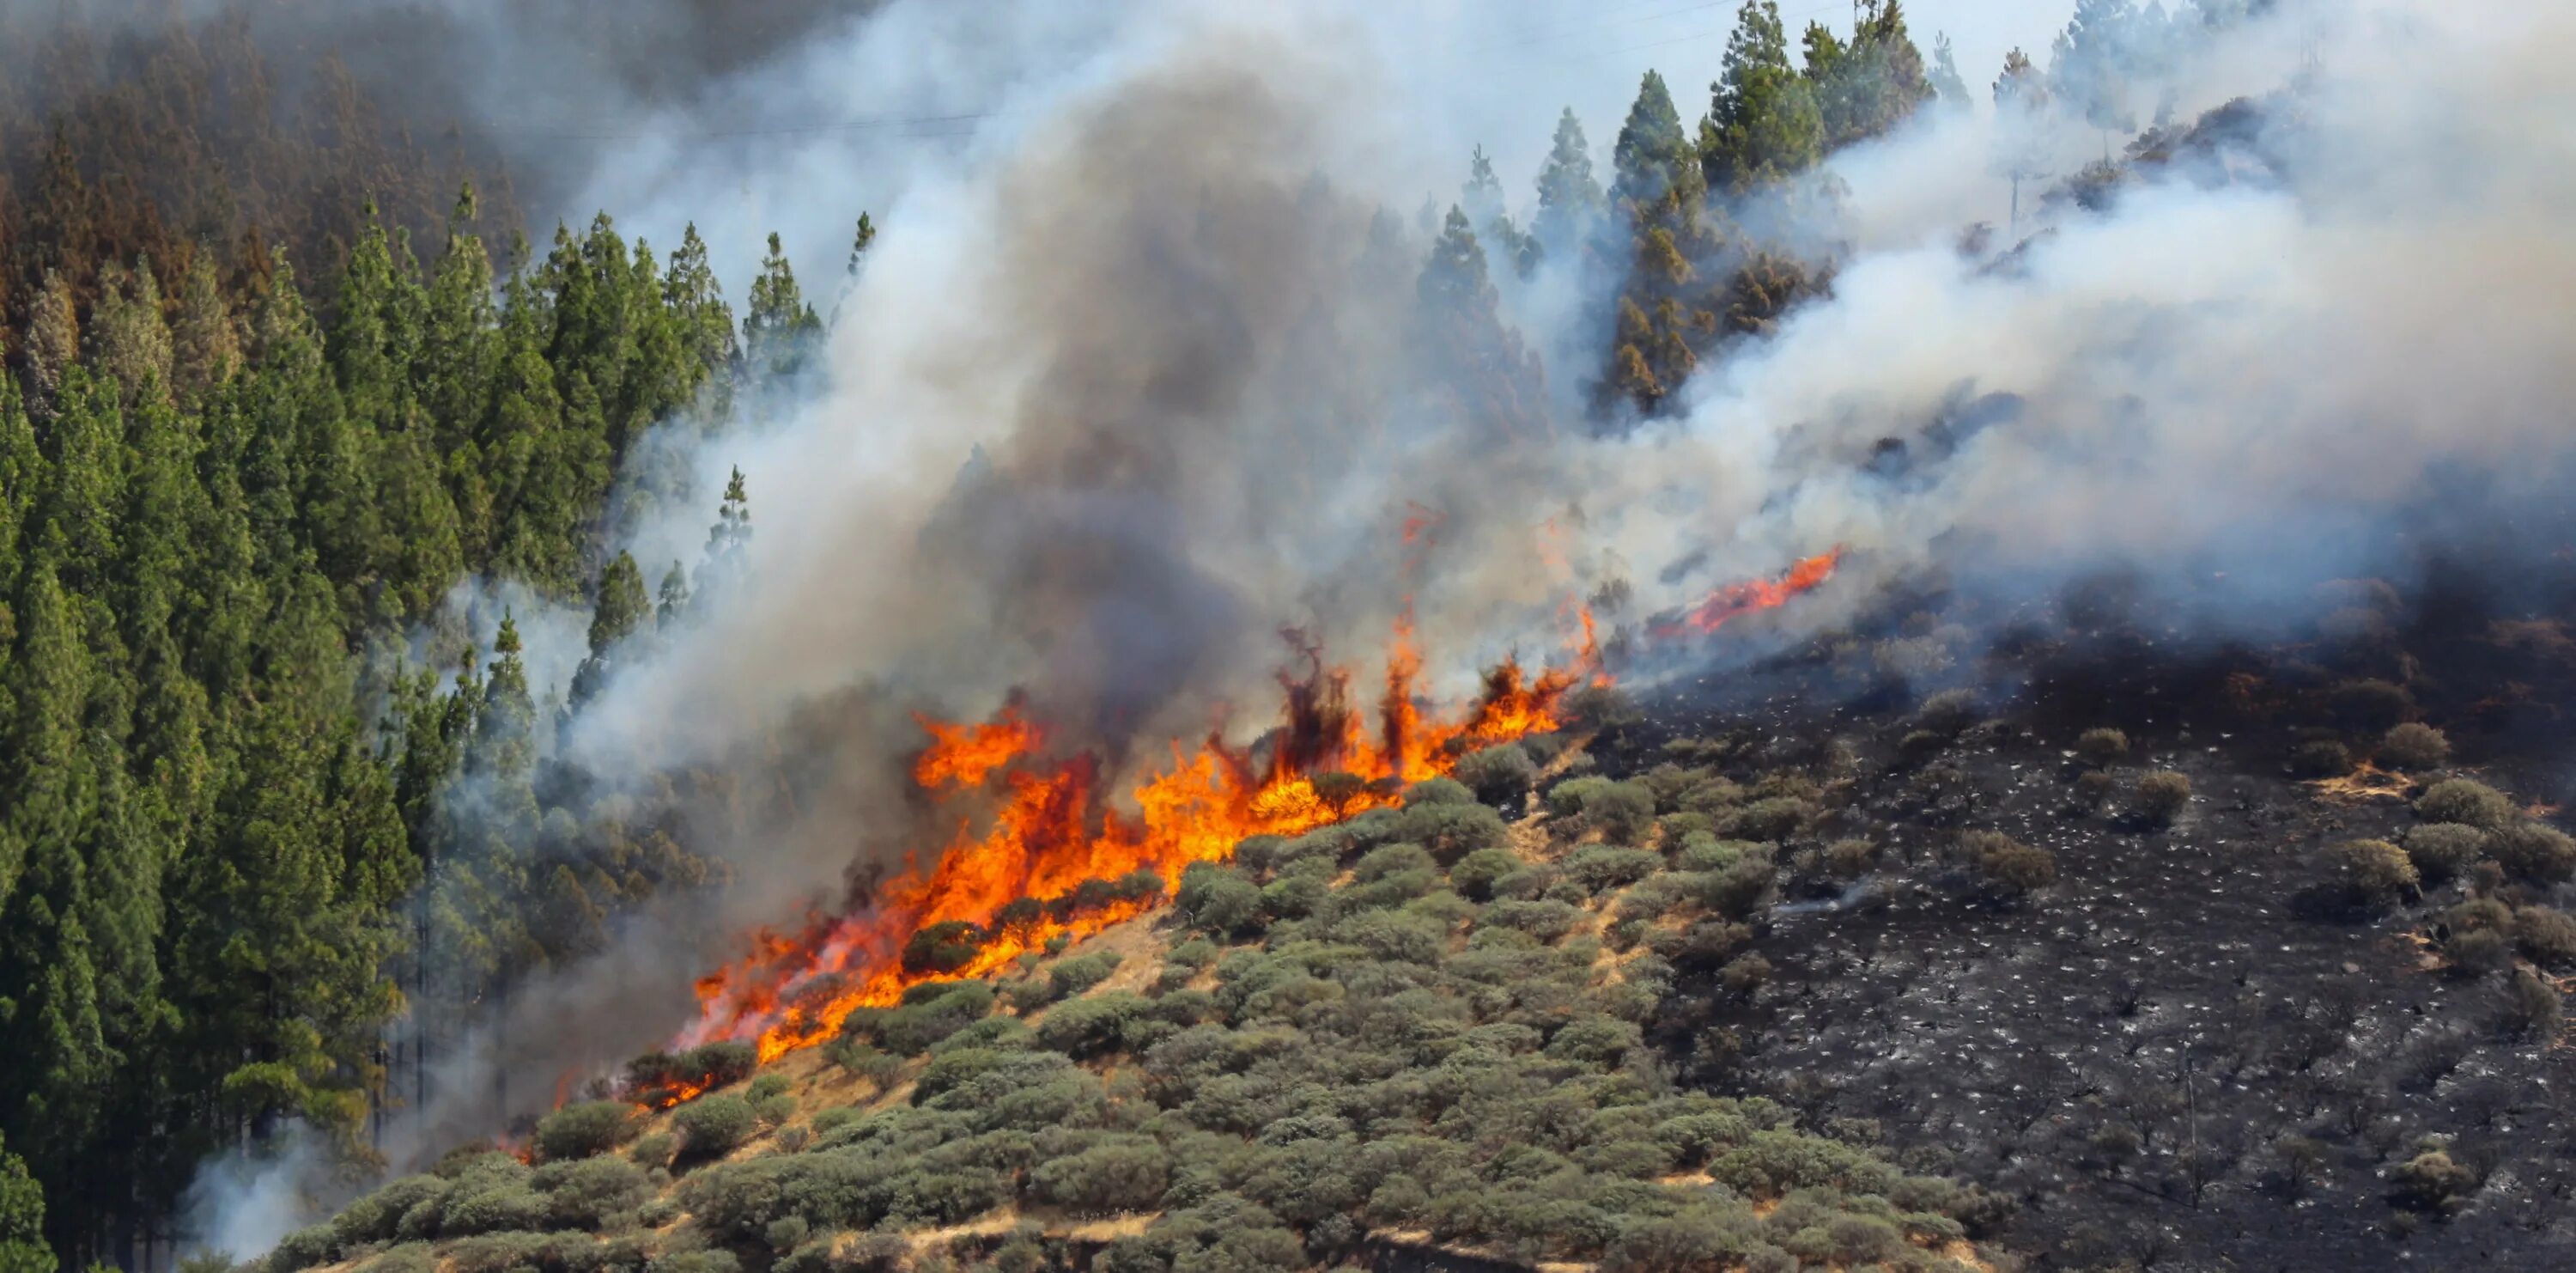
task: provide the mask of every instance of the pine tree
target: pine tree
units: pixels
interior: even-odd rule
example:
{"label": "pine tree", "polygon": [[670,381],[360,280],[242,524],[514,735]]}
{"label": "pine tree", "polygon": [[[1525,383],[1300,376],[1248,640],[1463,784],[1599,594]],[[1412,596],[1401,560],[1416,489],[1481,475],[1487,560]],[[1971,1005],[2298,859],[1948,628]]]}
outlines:
{"label": "pine tree", "polygon": [[700,598],[723,593],[738,582],[746,567],[746,556],[752,533],[744,475],[738,467],[731,472],[720,506],[718,519],[710,531],[704,559],[693,579],[690,591],[693,596]]}
{"label": "pine tree", "polygon": [[1970,104],[1970,93],[1955,64],[1951,43],[1945,33],[1936,33],[1932,68],[1928,75],[1929,82],[1941,104],[1950,110],[1965,110]]}
{"label": "pine tree", "polygon": [[1612,198],[1632,220],[1664,222],[1695,217],[1706,190],[1702,171],[1665,83],[1657,73],[1648,70],[1615,146]]}
{"label": "pine tree", "polygon": [[603,570],[588,636],[588,655],[577,669],[568,692],[569,705],[576,710],[596,696],[612,667],[615,648],[653,616],[653,603],[646,591],[639,567],[630,554],[622,551]]}
{"label": "pine tree", "polygon": [[778,235],[773,232],[769,237],[761,274],[752,285],[749,307],[743,318],[742,354],[754,376],[784,379],[800,372],[822,328],[820,318],[804,300]]}
{"label": "pine tree", "polygon": [[75,304],[69,281],[50,268],[43,276],[26,318],[23,355],[26,379],[26,406],[33,417],[41,423],[53,419],[62,383],[80,358],[80,337]]}
{"label": "pine tree", "polygon": [[2049,76],[2057,100],[2107,136],[2127,132],[2138,126],[2132,98],[2133,61],[2139,52],[2142,18],[2132,0],[2076,0],[2074,16],[2054,42]]}
{"label": "pine tree", "polygon": [[121,266],[112,266],[103,274],[101,291],[87,334],[90,364],[119,387],[121,400],[130,408],[152,398],[165,398],[170,390],[173,365],[173,339],[164,319],[161,293],[147,259],[130,271]]}
{"label": "pine tree", "polygon": [[1806,75],[1819,108],[1827,151],[1886,134],[1934,94],[1920,54],[1907,31],[1900,0],[1858,0],[1852,39],[1846,47],[1820,25],[1812,24],[1808,30]]}
{"label": "pine tree", "polygon": [[[1722,78],[1712,85],[1709,139],[1701,154],[1710,188],[1738,192],[1800,173],[1820,160],[1826,147],[1825,128],[1810,81],[1790,65],[1787,43],[1775,0],[1745,0],[1725,54]],[[1826,73],[1834,74],[1842,50],[1829,34],[1823,36],[1832,53]]]}
{"label": "pine tree", "polygon": [[448,222],[446,242],[428,292],[418,355],[410,373],[434,429],[432,450],[443,455],[472,443],[476,426],[488,410],[492,389],[497,328],[491,259],[481,239],[471,232],[480,204],[470,183],[461,190]]}
{"label": "pine tree", "polygon": [[1588,144],[1580,123],[1570,107],[1562,109],[1549,154],[1537,178],[1538,211],[1533,219],[1533,232],[1542,244],[1563,248],[1581,240],[1599,214],[1603,196],[1594,175]]}
{"label": "pine tree", "polygon": [[23,1159],[7,1150],[5,1140],[0,1140],[0,1273],[52,1273],[58,1265],[42,1234],[45,1212],[42,1186],[29,1175]]}
{"label": "pine tree", "polygon": [[1453,206],[1417,282],[1417,318],[1421,356],[1476,428],[1509,435],[1543,428],[1543,389],[1534,360],[1523,350],[1519,336],[1502,323],[1485,255],[1462,208]]}
{"label": "pine tree", "polygon": [[194,405],[238,371],[243,361],[240,335],[210,252],[195,253],[181,282],[172,328],[172,389],[183,401]]}
{"label": "pine tree", "polygon": [[2045,174],[2045,112],[2051,96],[2047,81],[2021,49],[2014,47],[2007,54],[2002,72],[1992,87],[1997,110],[1997,171],[2011,181],[2011,225],[2018,227],[2021,184]]}
{"label": "pine tree", "polygon": [[848,277],[854,279],[859,275],[877,232],[868,214],[863,211],[857,219],[853,244],[848,259],[846,272]]}
{"label": "pine tree", "polygon": [[[683,333],[683,343],[701,362],[719,393],[729,392],[732,373],[741,356],[731,311],[708,262],[706,247],[693,223],[686,228],[681,246],[672,252],[668,269],[664,273],[664,304]],[[714,418],[720,422],[724,417],[721,402]]]}
{"label": "pine tree", "polygon": [[666,572],[658,586],[655,618],[657,632],[666,633],[674,632],[687,613],[691,599],[686,573],[681,563],[675,560]]}

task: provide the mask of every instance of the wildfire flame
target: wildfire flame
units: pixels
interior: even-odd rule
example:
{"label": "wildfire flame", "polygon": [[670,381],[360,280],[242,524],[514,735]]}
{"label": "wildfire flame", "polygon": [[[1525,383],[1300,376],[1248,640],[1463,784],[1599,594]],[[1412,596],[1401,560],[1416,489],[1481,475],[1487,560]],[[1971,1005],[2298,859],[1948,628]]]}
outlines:
{"label": "wildfire flame", "polygon": [[[1084,937],[1155,906],[1191,863],[1226,860],[1240,841],[1259,834],[1295,835],[1400,800],[1403,785],[1446,774],[1466,750],[1561,728],[1561,699],[1579,683],[1608,681],[1588,634],[1570,669],[1549,669],[1533,678],[1511,659],[1488,671],[1478,699],[1456,719],[1432,720],[1416,699],[1422,659],[1408,620],[1398,626],[1373,724],[1351,708],[1350,674],[1325,665],[1318,649],[1290,633],[1307,666],[1302,677],[1283,673],[1284,723],[1257,749],[1238,749],[1213,736],[1191,751],[1175,745],[1171,764],[1129,792],[1129,813],[1103,800],[1094,757],[1043,758],[1043,731],[1008,709],[991,723],[962,724],[917,717],[932,741],[912,770],[920,787],[946,796],[975,792],[999,803],[980,835],[962,821],[955,839],[928,866],[914,859],[857,912],[818,920],[799,935],[756,933],[751,954],[697,982],[701,1014],[676,1042],[683,1047],[724,1039],[754,1040],[762,1061],[830,1040],[853,1010],[896,1004],[910,985],[988,976],[1058,936]],[[686,1101],[695,1085],[676,1084],[663,1103]]]}
{"label": "wildfire flame", "polygon": [[[1350,673],[1326,664],[1317,645],[1286,632],[1304,665],[1302,674],[1282,672],[1283,723],[1253,748],[1234,748],[1214,734],[1193,750],[1174,745],[1171,766],[1140,781],[1122,802],[1106,801],[1094,756],[1046,757],[1044,731],[1009,707],[988,723],[952,723],[916,716],[932,741],[912,768],[916,784],[940,799],[966,798],[996,806],[980,834],[962,816],[952,841],[927,866],[915,856],[864,905],[847,914],[818,918],[796,935],[759,931],[748,955],[696,982],[701,1013],[674,1044],[683,1048],[721,1040],[752,1040],[762,1061],[827,1041],[860,1008],[892,1006],[914,985],[989,976],[1057,937],[1086,937],[1157,905],[1192,863],[1225,861],[1243,839],[1262,834],[1293,836],[1400,800],[1405,785],[1446,774],[1470,750],[1562,728],[1563,699],[1579,685],[1609,685],[1590,610],[1578,609],[1580,632],[1570,664],[1531,675],[1513,658],[1488,670],[1476,700],[1451,719],[1427,715],[1417,691],[1423,661],[1409,614],[1396,625],[1374,714],[1353,710]],[[1725,588],[1681,621],[1702,633],[1745,611],[1779,605],[1828,578],[1842,552],[1837,550],[1796,563],[1782,578]],[[706,1086],[674,1075],[655,1102],[667,1107],[695,1096]]]}
{"label": "wildfire flame", "polygon": [[1720,588],[1678,619],[1656,625],[1654,633],[1661,637],[1712,633],[1728,621],[1746,613],[1779,607],[1794,597],[1818,586],[1831,577],[1846,550],[1839,545],[1827,552],[1794,562],[1786,572],[1774,578],[1734,583]]}

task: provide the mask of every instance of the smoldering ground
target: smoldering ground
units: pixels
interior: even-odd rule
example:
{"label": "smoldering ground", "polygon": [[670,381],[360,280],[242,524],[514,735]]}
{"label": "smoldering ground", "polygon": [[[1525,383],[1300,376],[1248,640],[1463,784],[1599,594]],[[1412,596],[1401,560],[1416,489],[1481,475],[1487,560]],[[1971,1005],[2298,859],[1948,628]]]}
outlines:
{"label": "smoldering ground", "polygon": [[[1576,408],[1591,366],[1551,366],[1529,416],[1506,421],[1424,367],[1416,281],[1430,245],[1405,223],[1424,186],[1416,115],[1441,96],[1401,56],[1437,20],[1322,4],[1239,14],[1156,8],[1011,80],[979,142],[906,186],[831,338],[825,386],[791,419],[702,448],[702,472],[740,464],[753,483],[752,580],[660,656],[626,669],[567,735],[564,755],[612,787],[684,763],[758,769],[786,751],[826,798],[781,806],[774,821],[705,827],[737,883],[681,918],[615,934],[605,955],[518,992],[417,1118],[407,1157],[549,1099],[552,1074],[611,1061],[668,1037],[723,935],[839,903],[918,828],[893,774],[916,743],[909,708],[976,717],[1020,689],[1068,741],[1149,762],[1163,739],[1264,726],[1280,625],[1299,624],[1364,661],[1408,606],[1452,693],[1477,662],[1511,649],[1541,660],[1560,644],[1559,607],[1618,578],[1644,614],[1839,543],[1855,564],[1793,622],[1827,623],[1882,581],[1935,570],[2030,592],[2114,565],[2201,599],[2192,619],[2219,633],[2244,613],[2310,604],[2297,581],[2407,569],[2428,473],[2467,474],[2484,507],[2453,527],[2492,528],[2544,499],[2564,461],[2572,258],[2551,223],[2576,177],[2576,108],[2547,55],[2576,43],[2576,18],[2534,0],[2457,11],[2422,0],[2359,6],[2287,6],[2172,78],[2180,118],[2242,94],[2264,95],[2270,159],[2260,180],[2143,175],[2100,212],[2057,206],[1980,254],[1957,247],[1963,222],[2007,215],[1992,115],[1936,113],[1834,164],[1850,188],[1834,238],[1850,245],[1831,294],[1702,370],[1679,417],[1599,439]],[[1497,289],[1530,348],[1601,348],[1601,306],[1541,302],[1616,280],[1549,275]],[[2007,394],[2018,409],[1902,476],[1869,461],[1960,404]],[[2060,169],[2104,140],[2073,121],[2045,140]],[[704,537],[700,510],[647,536],[658,547]],[[1543,137],[1558,103],[1530,101],[1525,132]],[[1616,120],[1593,117],[1603,167]],[[518,1078],[496,1110],[492,1069]]]}

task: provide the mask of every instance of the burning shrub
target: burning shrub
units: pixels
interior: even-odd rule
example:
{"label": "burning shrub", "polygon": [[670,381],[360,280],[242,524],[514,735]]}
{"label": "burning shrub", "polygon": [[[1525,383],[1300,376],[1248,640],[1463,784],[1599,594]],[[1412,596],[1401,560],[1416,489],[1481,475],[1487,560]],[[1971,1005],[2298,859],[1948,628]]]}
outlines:
{"label": "burning shrub", "polygon": [[2492,788],[2469,779],[2449,779],[2432,785],[2414,802],[2414,812],[2420,820],[2433,823],[2460,823],[2493,832],[2515,825],[2520,812],[2508,797]]}
{"label": "burning shrub", "polygon": [[2100,729],[2089,729],[2076,739],[2076,757],[2095,768],[2105,768],[2109,765],[2117,765],[2128,753],[2128,735],[2107,726]]}
{"label": "burning shrub", "polygon": [[2354,762],[2349,750],[2341,741],[2320,739],[2302,743],[2294,750],[2291,763],[2294,772],[2303,777],[2324,778],[2350,773]]}
{"label": "burning shrub", "polygon": [[1079,1151],[1039,1163],[1029,1176],[1030,1191],[1037,1200],[1065,1208],[1076,1215],[1095,1216],[1157,1209],[1169,1184],[1171,1160],[1161,1144],[1147,1135],[1113,1135]]}
{"label": "burning shrub", "polygon": [[532,1143],[539,1158],[552,1161],[586,1158],[607,1152],[632,1139],[641,1131],[632,1106],[622,1102],[598,1101],[567,1105],[539,1119]]}
{"label": "burning shrub", "polygon": [[2488,840],[2487,833],[2467,824],[2440,822],[2419,825],[2408,829],[2403,838],[2403,844],[2421,879],[2428,884],[2440,884],[2463,874],[2484,855]]}
{"label": "burning shrub", "polygon": [[2399,847],[2386,841],[2365,839],[2346,842],[2329,851],[2336,877],[2336,886],[2348,904],[2370,913],[2380,913],[2420,891],[2420,878],[2408,855]]}
{"label": "burning shrub", "polygon": [[906,973],[918,977],[952,975],[970,966],[991,936],[982,928],[968,921],[950,920],[924,926],[909,937],[901,950],[901,966]]}
{"label": "burning shrub", "polygon": [[2576,964],[2576,920],[2557,910],[2544,906],[2526,906],[2514,912],[2512,924],[2516,944],[2526,958],[2545,968],[2563,969]]}
{"label": "burning shrub", "polygon": [[1478,902],[1490,901],[1495,895],[1495,885],[1504,878],[1522,869],[1522,859],[1505,848],[1484,848],[1465,855],[1449,868],[1448,877],[1453,887],[1462,895]]}
{"label": "burning shrub", "polygon": [[681,1138],[681,1161],[698,1162],[723,1157],[748,1139],[757,1128],[757,1116],[750,1102],[737,1095],[719,1094],[704,1097],[680,1107],[672,1121]]}
{"label": "burning shrub", "polygon": [[1653,873],[1663,863],[1660,855],[1642,849],[1626,848],[1608,844],[1590,844],[1579,848],[1561,864],[1565,875],[1593,895],[1638,881]]}
{"label": "burning shrub", "polygon": [[1538,768],[1526,749],[1518,741],[1485,748],[1465,755],[1453,768],[1453,777],[1473,790],[1483,800],[1500,802],[1518,798],[1526,792],[1537,775]]}
{"label": "burning shrub", "polygon": [[1403,801],[1407,807],[1444,804],[1461,805],[1474,803],[1476,798],[1474,791],[1464,783],[1449,777],[1436,777],[1415,783],[1405,791]]}
{"label": "burning shrub", "polygon": [[2510,874],[2521,879],[2538,883],[2559,883],[2576,876],[2576,839],[2543,823],[2524,821],[2494,831],[2489,838],[2488,849],[2490,856]]}
{"label": "burning shrub", "polygon": [[1175,909],[1186,924],[1212,935],[1223,937],[1258,931],[1262,902],[1260,888],[1234,868],[1215,863],[1199,862],[1186,867],[1176,894]]}
{"label": "burning shrub", "polygon": [[2187,776],[2172,770],[2159,770],[2144,775],[2139,780],[2134,797],[2135,811],[2140,818],[2151,825],[2167,826],[2187,807],[2191,793],[2191,783]]}
{"label": "burning shrub", "polygon": [[2056,859],[2045,850],[2023,844],[2009,836],[1992,831],[1973,831],[1962,834],[1960,842],[1981,892],[1992,901],[2014,903],[2053,883],[2056,877]]}
{"label": "burning shrub", "polygon": [[2440,730],[2420,723],[2409,722],[2392,726],[2382,738],[2377,750],[2380,758],[2401,769],[2437,769],[2447,763],[2450,750],[2448,739]]}
{"label": "burning shrub", "polygon": [[1506,824],[1494,810],[1479,804],[1431,804],[1406,809],[1396,820],[1391,838],[1421,845],[1440,864],[1449,864],[1476,850],[1505,844],[1509,835]]}
{"label": "burning shrub", "polygon": [[2405,689],[2389,681],[2378,679],[2364,679],[2346,682],[2335,687],[2330,697],[2331,708],[2337,719],[2350,728],[2384,731],[2411,716],[2414,706],[2411,697]]}
{"label": "burning shrub", "polygon": [[635,1210],[651,1193],[645,1171],[631,1162],[615,1157],[593,1157],[574,1162],[556,1163],[537,1172],[535,1185],[546,1192],[546,1219],[555,1226],[582,1229],[598,1229],[607,1219]]}

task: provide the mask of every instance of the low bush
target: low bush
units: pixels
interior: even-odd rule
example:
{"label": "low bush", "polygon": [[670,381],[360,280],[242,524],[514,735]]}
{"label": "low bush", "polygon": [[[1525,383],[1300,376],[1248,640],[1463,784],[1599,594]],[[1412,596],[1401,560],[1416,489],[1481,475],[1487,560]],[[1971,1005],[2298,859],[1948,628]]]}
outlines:
{"label": "low bush", "polygon": [[2437,769],[2449,762],[2450,742],[2440,730],[2420,723],[2408,722],[2391,727],[2382,737],[2377,749],[2378,758],[2397,768],[2419,770]]}
{"label": "low bush", "polygon": [[1760,954],[1746,954],[1733,959],[1719,970],[1719,981],[1729,990],[1738,994],[1750,994],[1766,983],[1774,970],[1772,964]]}
{"label": "low bush", "polygon": [[1242,935],[1258,930],[1262,913],[1262,899],[1259,887],[1239,871],[1226,865],[1204,862],[1191,864],[1184,872],[1175,896],[1175,910],[1182,920],[1197,930],[1219,937]]}
{"label": "low bush", "polygon": [[2083,761],[2096,767],[2107,767],[2124,758],[2130,749],[2130,741],[2123,731],[2113,728],[2099,727],[2087,730],[2078,738],[2075,750]]}
{"label": "low bush", "polygon": [[2512,924],[2515,943],[2524,957],[2544,968],[2563,970],[2576,965],[2576,920],[2561,912],[2545,906],[2525,906],[2514,912]]}
{"label": "low bush", "polygon": [[1478,902],[1488,901],[1495,897],[1495,885],[1504,878],[1522,869],[1523,863],[1516,854],[1501,848],[1485,848],[1465,855],[1449,868],[1448,875],[1451,884],[1461,895]]}
{"label": "low bush", "polygon": [[2511,876],[2534,883],[2555,884],[2576,877],[2576,839],[2541,822],[2517,822],[2495,831],[2489,837],[2488,854]]}
{"label": "low bush", "polygon": [[2135,811],[2144,820],[2156,826],[2168,825],[2187,807],[2191,793],[2191,784],[2187,776],[2171,770],[2159,770],[2144,775],[2139,780],[2134,797]]}
{"label": "low bush", "polygon": [[406,1213],[425,1202],[434,1202],[449,1189],[449,1181],[433,1175],[414,1175],[395,1179],[351,1203],[332,1222],[335,1244],[343,1249],[369,1243],[390,1241],[398,1235],[400,1223]]}
{"label": "low bush", "polygon": [[2444,1149],[2427,1149],[2391,1170],[2389,1178],[2397,1187],[2395,1199],[2399,1205],[2418,1210],[2446,1214],[2457,1209],[2479,1187],[2474,1172],[2454,1160]]}
{"label": "low bush", "polygon": [[1170,1185],[1171,1159],[1163,1146],[1149,1136],[1122,1135],[1103,1140],[1078,1152],[1039,1163],[1029,1175],[1030,1193],[1039,1201],[1062,1207],[1079,1216],[1097,1216],[1157,1209]]}
{"label": "low bush", "polygon": [[1843,839],[1830,844],[1825,851],[1824,862],[1827,870],[1834,878],[1847,881],[1856,880],[1870,872],[1876,864],[1878,851],[1876,845],[1866,839]]}
{"label": "low bush", "polygon": [[623,1102],[598,1101],[569,1104],[540,1118],[531,1140],[538,1158],[549,1161],[577,1159],[603,1154],[631,1140],[642,1130],[633,1106]]}
{"label": "low bush", "polygon": [[2053,883],[2056,877],[2055,857],[2045,850],[2024,844],[2009,836],[1992,831],[1970,831],[1961,835],[1960,844],[1980,892],[1990,900],[2012,904]]}
{"label": "low bush", "polygon": [[2459,823],[2437,822],[2421,824],[2406,830],[2402,843],[2423,882],[2429,885],[2440,884],[2464,875],[2486,853],[2488,834],[2475,827]]}
{"label": "low bush", "polygon": [[2328,851],[2339,891],[2352,905],[2373,913],[2382,912],[2420,892],[2421,882],[2417,870],[2404,849],[2385,841],[2364,839],[2338,844]]}
{"label": "low bush", "polygon": [[1505,899],[1489,904],[1481,913],[1480,923],[1517,929],[1547,942],[1552,942],[1572,931],[1582,920],[1582,911],[1574,905],[1560,901]]}
{"label": "low bush", "polygon": [[1508,840],[1508,827],[1496,811],[1481,804],[1428,804],[1407,808],[1396,818],[1389,839],[1414,843],[1424,847],[1439,864],[1453,863],[1478,849],[1503,846]]}
{"label": "low bush", "polygon": [[321,1224],[295,1230],[279,1241],[262,1264],[267,1273],[289,1273],[329,1262],[333,1254],[335,1239],[333,1225]]}
{"label": "low bush", "polygon": [[2414,703],[2405,689],[2389,681],[2377,679],[2364,679],[2345,682],[2335,687],[2331,695],[2331,706],[2335,717],[2349,728],[2383,730],[2398,724],[2413,713]]}
{"label": "low bush", "polygon": [[1513,742],[1482,749],[1462,757],[1453,770],[1453,776],[1472,789],[1482,799],[1499,802],[1517,799],[1527,791],[1537,775],[1538,767],[1521,743]]}
{"label": "low bush", "polygon": [[2470,779],[2449,779],[2434,784],[2415,800],[2414,811],[2419,820],[2431,823],[2458,823],[2493,832],[2512,826],[2520,819],[2519,810],[2508,797],[2492,788]]}
{"label": "low bush", "polygon": [[1775,795],[1759,798],[1729,811],[1716,819],[1717,831],[1724,837],[1762,843],[1780,842],[1799,834],[1816,815],[1817,810],[1809,800],[1795,795]]}
{"label": "low bush", "polygon": [[1964,688],[1938,692],[1925,699],[1916,712],[1916,723],[1919,728],[1945,738],[1955,738],[1976,724],[1981,715],[1975,695]]}
{"label": "low bush", "polygon": [[2347,774],[2352,770],[2354,762],[2349,750],[2342,742],[2331,740],[2313,740],[2299,745],[2293,752],[2291,763],[2294,773],[2307,778],[2325,778]]}
{"label": "low bush", "polygon": [[723,1157],[748,1139],[757,1129],[758,1117],[750,1102],[734,1094],[716,1094],[703,1097],[681,1106],[673,1117],[673,1125],[679,1132],[681,1159],[697,1162]]}
{"label": "low bush", "polygon": [[651,1193],[645,1170],[624,1158],[595,1157],[552,1165],[539,1171],[534,1183],[546,1193],[545,1220],[557,1227],[595,1230],[612,1217],[633,1212]]}
{"label": "low bush", "polygon": [[1415,783],[1404,792],[1403,801],[1407,807],[1438,804],[1470,804],[1476,801],[1475,792],[1464,782],[1448,777],[1436,777]]}
{"label": "low bush", "polygon": [[627,1155],[628,1160],[647,1169],[667,1166],[673,1159],[677,1146],[676,1136],[666,1132],[657,1132],[639,1138],[630,1148]]}
{"label": "low bush", "polygon": [[1562,875],[1594,894],[1641,880],[1663,865],[1662,856],[1643,849],[1620,847],[1609,844],[1589,844],[1578,849],[1561,864]]}

